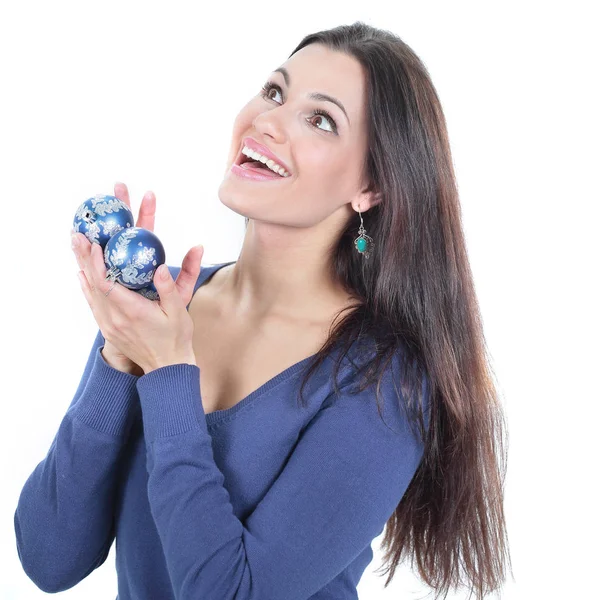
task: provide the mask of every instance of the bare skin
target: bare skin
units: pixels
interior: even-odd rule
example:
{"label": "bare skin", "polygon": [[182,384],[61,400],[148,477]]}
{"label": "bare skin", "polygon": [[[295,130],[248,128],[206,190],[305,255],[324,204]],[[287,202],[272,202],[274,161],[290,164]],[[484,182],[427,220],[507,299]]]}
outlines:
{"label": "bare skin", "polygon": [[[255,322],[272,315],[288,316],[293,319],[312,319],[314,315],[328,312],[330,306],[344,301],[347,294],[338,281],[332,279],[329,268],[331,250],[350,219],[359,227],[358,208],[363,213],[381,200],[361,178],[362,166],[367,148],[367,133],[365,115],[365,80],[361,64],[352,57],[312,43],[295,54],[282,64],[289,76],[289,86],[282,73],[274,71],[264,82],[273,84],[266,95],[258,94],[242,107],[235,120],[225,174],[218,191],[221,202],[235,212],[249,218],[242,249],[236,264],[225,268],[227,277],[220,289],[222,314],[240,323]],[[238,158],[246,135],[263,145],[288,166],[292,176],[274,181],[260,182],[250,181],[231,173],[230,168]],[[334,103],[308,98],[315,91],[332,96],[343,104],[345,112]],[[312,114],[315,109],[327,110],[331,118]]]}
{"label": "bare skin", "polygon": [[274,377],[293,365],[316,353],[326,340],[335,312],[346,303],[342,298],[322,313],[314,312],[309,319],[273,314],[258,321],[250,319],[239,321],[224,315],[222,305],[224,283],[235,265],[229,265],[216,271],[198,288],[189,306],[189,311],[194,323],[193,349],[197,364],[201,372],[200,383],[202,404],[205,414],[230,408],[248,396]]}
{"label": "bare skin", "polygon": [[[220,269],[197,290],[189,309],[194,321],[194,353],[201,372],[201,395],[205,413],[228,409],[289,367],[316,353],[326,339],[335,315],[355,302],[339,282],[333,280],[329,271],[330,251],[350,218],[355,219],[358,227],[358,208],[364,213],[381,198],[367,189],[359,176],[366,148],[364,79],[360,64],[351,57],[317,46],[308,46],[281,65],[288,70],[290,85],[286,85],[283,73],[273,73],[269,79],[280,87],[271,89],[266,97],[259,94],[245,105],[236,117],[225,175],[219,190],[219,199],[229,208],[250,219],[237,263]],[[246,135],[265,146],[289,167],[290,177],[270,182],[255,182],[240,178],[230,172],[230,167],[237,160]],[[329,94],[342,102],[348,117],[335,103],[310,100],[307,95],[316,92]],[[325,108],[332,118],[311,114],[315,108]]]}

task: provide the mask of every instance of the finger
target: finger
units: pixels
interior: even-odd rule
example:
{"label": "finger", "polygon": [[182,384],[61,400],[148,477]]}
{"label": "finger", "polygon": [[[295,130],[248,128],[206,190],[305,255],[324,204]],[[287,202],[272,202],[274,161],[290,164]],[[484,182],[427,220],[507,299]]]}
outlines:
{"label": "finger", "polygon": [[121,182],[116,182],[114,185],[114,196],[121,200],[131,209],[129,194],[127,186]]}
{"label": "finger", "polygon": [[83,292],[87,302],[90,307],[93,310],[92,298],[90,290],[85,274],[80,270],[78,273],[78,278]]}
{"label": "finger", "polygon": [[156,199],[154,194],[152,191],[148,191],[143,197],[139,212],[138,219],[135,226],[138,227],[154,231],[156,206]]}
{"label": "finger", "polygon": [[90,243],[86,236],[77,232],[76,237],[78,243],[74,251],[79,268],[83,273],[88,283],[92,280],[92,274],[90,260],[91,250],[92,246],[96,246],[100,247],[100,245],[96,243]]}
{"label": "finger", "polygon": [[204,249],[201,245],[193,248],[188,251],[183,260],[181,269],[175,282],[176,287],[186,307],[191,300],[194,288],[201,270],[201,261],[204,253]]}
{"label": "finger", "polygon": [[158,292],[159,296],[158,304],[161,310],[168,316],[174,315],[183,308],[185,308],[184,302],[168,267],[165,262],[157,269],[153,278],[153,282]]}
{"label": "finger", "polygon": [[81,236],[72,233],[71,237],[72,241],[71,243],[72,245],[72,250],[74,254],[77,264],[80,270],[83,270],[84,266],[81,256]]}
{"label": "finger", "polygon": [[[101,246],[98,244],[92,244],[90,252],[89,266],[90,276],[88,277],[88,281],[92,294],[97,293],[105,295],[111,287],[114,282],[106,279],[107,270],[104,261],[103,252]],[[113,293],[119,294],[122,290],[117,291],[117,290],[113,288]],[[120,286],[116,285],[115,288]]]}

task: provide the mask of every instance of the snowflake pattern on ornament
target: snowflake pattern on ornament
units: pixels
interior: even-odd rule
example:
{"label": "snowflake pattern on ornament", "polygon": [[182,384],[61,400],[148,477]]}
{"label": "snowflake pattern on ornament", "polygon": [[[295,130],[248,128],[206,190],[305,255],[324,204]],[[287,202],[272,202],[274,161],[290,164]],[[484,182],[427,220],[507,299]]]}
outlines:
{"label": "snowflake pattern on ornament", "polygon": [[121,267],[129,255],[128,249],[131,241],[135,239],[137,232],[137,228],[126,228],[120,236],[111,252],[107,254],[108,245],[105,249],[105,261],[112,265],[119,268],[121,278],[124,282],[136,285],[145,284],[152,282],[155,269],[142,274],[137,269],[142,269],[146,266],[151,263],[155,266],[158,264],[155,258],[155,249],[143,246],[142,242],[137,242],[142,249],[135,253],[130,261],[125,266]]}
{"label": "snowflake pattern on ornament", "polygon": [[[86,231],[82,232],[91,243],[100,243],[100,222],[102,225],[102,234],[108,239],[123,229],[132,227],[131,223],[127,221],[125,227],[112,219],[104,220],[107,215],[114,214],[122,210],[130,212],[128,206],[122,201],[115,197],[97,194],[80,205],[76,211],[75,220],[82,221],[87,224]],[[90,210],[89,201],[93,205]],[[98,222],[98,217],[104,218]]]}

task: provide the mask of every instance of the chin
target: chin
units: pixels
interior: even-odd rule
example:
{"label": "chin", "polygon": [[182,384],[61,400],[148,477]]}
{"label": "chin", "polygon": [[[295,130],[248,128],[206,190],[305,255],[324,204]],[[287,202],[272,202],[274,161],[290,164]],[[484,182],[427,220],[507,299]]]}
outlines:
{"label": "chin", "polygon": [[219,188],[217,194],[221,204],[238,214],[245,217],[249,217],[248,212],[248,208],[247,195],[237,191],[226,189],[228,186],[228,180],[224,179]]}

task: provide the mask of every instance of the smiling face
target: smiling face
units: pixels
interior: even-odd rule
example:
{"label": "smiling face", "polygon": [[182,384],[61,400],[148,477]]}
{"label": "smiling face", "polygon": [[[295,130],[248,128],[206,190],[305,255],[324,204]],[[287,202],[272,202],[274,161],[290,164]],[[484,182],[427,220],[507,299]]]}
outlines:
{"label": "smiling face", "polygon": [[[362,194],[364,182],[360,181],[366,148],[365,102],[366,96],[364,75],[360,63],[351,56],[331,50],[320,44],[310,44],[291,56],[280,68],[285,69],[288,81],[282,72],[274,71],[265,83],[265,88],[243,107],[235,120],[225,176],[218,190],[220,200],[237,213],[259,221],[294,227],[312,227],[335,214],[341,223],[353,214],[350,201],[363,212],[369,207],[370,194]],[[241,152],[246,136],[258,142],[290,168],[290,176],[258,181],[239,176],[231,170],[231,166],[249,159]],[[310,98],[310,94],[323,94],[335,98],[344,108],[332,102]]]}

